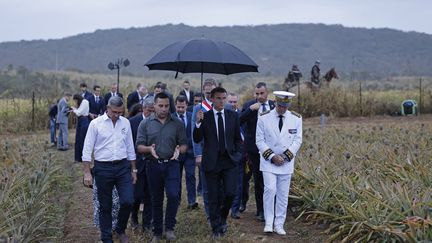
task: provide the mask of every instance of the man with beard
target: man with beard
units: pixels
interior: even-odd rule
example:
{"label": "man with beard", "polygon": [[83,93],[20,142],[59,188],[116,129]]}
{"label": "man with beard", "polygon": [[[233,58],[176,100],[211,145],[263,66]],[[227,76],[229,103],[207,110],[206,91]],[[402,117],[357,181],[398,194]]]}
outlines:
{"label": "man with beard", "polygon": [[[245,145],[245,149],[249,158],[252,162],[252,171],[254,179],[254,183],[256,206],[257,208],[256,217],[259,221],[264,222],[263,197],[263,191],[264,189],[262,173],[259,169],[260,165],[260,157],[255,141],[256,131],[256,127],[258,116],[271,110],[275,107],[274,102],[268,99],[268,91],[265,82],[261,82],[256,85],[254,90],[255,98],[247,102],[243,106],[242,113],[240,117],[240,124],[244,127]],[[246,201],[243,200],[240,211],[244,211],[246,207]]]}
{"label": "man with beard", "polygon": [[178,159],[180,153],[185,153],[187,149],[187,141],[185,127],[183,123],[169,113],[169,96],[163,92],[155,95],[155,115],[143,121],[139,125],[136,144],[138,153],[143,154],[149,161],[146,166],[152,202],[153,224],[153,235],[152,242],[160,242],[163,230],[163,211],[164,191],[166,191],[167,200],[165,216],[165,236],[167,241],[173,241],[177,238],[174,233],[174,229],[176,222],[176,214],[178,209],[179,203],[180,175],[180,167]]}

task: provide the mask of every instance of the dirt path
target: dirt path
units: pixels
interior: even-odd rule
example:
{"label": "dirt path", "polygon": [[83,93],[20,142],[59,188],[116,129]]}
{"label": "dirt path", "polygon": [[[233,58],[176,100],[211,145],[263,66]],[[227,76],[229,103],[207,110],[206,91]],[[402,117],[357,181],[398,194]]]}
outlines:
{"label": "dirt path", "polygon": [[[295,221],[293,217],[289,215],[285,227],[287,234],[286,236],[271,235],[262,233],[264,224],[255,220],[255,207],[253,198],[252,197],[245,212],[241,214],[241,219],[236,220],[229,218],[229,233],[219,242],[323,242],[326,238],[316,226]],[[64,236],[63,242],[98,242],[100,233],[98,229],[93,226],[93,215],[92,190],[82,186],[82,169],[81,164],[71,164],[70,168],[73,176],[73,189],[65,221]],[[182,203],[179,208],[177,219],[176,233],[178,237],[177,242],[206,242],[210,240],[210,228],[207,224],[203,208],[202,197],[197,198],[201,209],[192,211],[186,209],[185,198],[186,200],[185,190],[183,190]],[[128,229],[127,233],[131,242],[149,242],[152,234],[144,233],[140,230],[133,231]],[[57,152],[64,153],[65,158],[73,158],[73,149],[67,152]]]}
{"label": "dirt path", "polygon": [[[73,180],[73,188],[71,197],[69,203],[68,211],[66,215],[64,233],[64,238],[61,242],[68,242],[72,243],[81,242],[98,242],[99,238],[99,230],[93,226],[93,211],[92,190],[83,186],[81,181],[82,175],[82,165],[79,163],[72,163],[66,160],[65,163],[71,163],[70,169],[72,170]],[[60,153],[65,153],[65,158],[73,158],[74,149],[71,149],[66,152],[57,152]]]}

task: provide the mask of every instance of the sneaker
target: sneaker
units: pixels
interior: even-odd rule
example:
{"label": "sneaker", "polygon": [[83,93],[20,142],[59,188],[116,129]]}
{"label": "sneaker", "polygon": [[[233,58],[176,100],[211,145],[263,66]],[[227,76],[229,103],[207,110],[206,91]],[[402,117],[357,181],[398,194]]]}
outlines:
{"label": "sneaker", "polygon": [[273,233],[273,227],[268,225],[267,224],[264,228],[264,233]]}
{"label": "sneaker", "polygon": [[286,231],[281,227],[277,227],[276,226],[275,231],[278,235],[286,235]]}
{"label": "sneaker", "polygon": [[159,236],[153,236],[151,242],[152,243],[159,243],[161,241],[161,237]]}
{"label": "sneaker", "polygon": [[166,230],[165,237],[167,242],[171,241],[175,241],[176,239],[176,237],[173,230],[168,230],[167,232]]}

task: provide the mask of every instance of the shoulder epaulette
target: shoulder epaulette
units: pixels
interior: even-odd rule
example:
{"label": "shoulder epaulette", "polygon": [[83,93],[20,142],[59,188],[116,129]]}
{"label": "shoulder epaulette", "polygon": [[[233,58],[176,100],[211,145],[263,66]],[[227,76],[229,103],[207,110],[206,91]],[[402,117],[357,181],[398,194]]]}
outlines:
{"label": "shoulder epaulette", "polygon": [[266,110],[268,111],[265,111],[261,113],[260,112],[260,116],[268,114],[270,111],[271,110]]}
{"label": "shoulder epaulette", "polygon": [[292,114],[297,117],[300,118],[301,118],[301,115],[298,113],[294,111],[290,111],[291,113]]}

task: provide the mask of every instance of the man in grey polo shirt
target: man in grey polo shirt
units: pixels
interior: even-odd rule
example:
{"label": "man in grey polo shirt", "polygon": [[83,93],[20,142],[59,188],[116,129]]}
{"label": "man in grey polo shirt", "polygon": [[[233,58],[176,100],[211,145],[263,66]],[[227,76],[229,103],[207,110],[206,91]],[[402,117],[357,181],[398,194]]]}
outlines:
{"label": "man in grey polo shirt", "polygon": [[163,211],[164,189],[166,190],[167,200],[165,220],[165,233],[167,241],[172,241],[176,239],[174,232],[174,227],[176,223],[176,215],[179,204],[180,174],[180,167],[178,159],[179,153],[185,153],[187,149],[187,139],[184,125],[178,118],[172,117],[169,111],[169,96],[162,92],[155,95],[155,115],[141,122],[138,129],[136,145],[138,153],[143,154],[148,159],[147,170],[149,185],[152,201],[153,225],[153,237],[152,242],[159,242],[161,238],[163,229]]}

